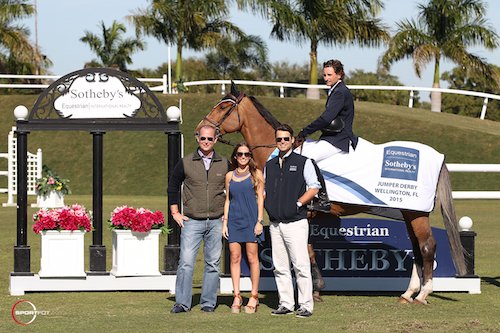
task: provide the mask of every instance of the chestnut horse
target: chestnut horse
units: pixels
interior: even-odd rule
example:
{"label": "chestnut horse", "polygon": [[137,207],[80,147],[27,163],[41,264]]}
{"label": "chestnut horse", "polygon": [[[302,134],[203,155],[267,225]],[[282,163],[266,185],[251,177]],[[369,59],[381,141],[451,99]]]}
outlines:
{"label": "chestnut horse", "polygon": [[[275,148],[275,128],[281,123],[253,97],[237,91],[236,87],[233,82],[231,93],[223,98],[197,126],[210,125],[216,127],[219,133],[219,142],[228,143],[221,136],[227,133],[240,132],[244,139],[251,147],[255,161],[261,169]],[[414,253],[414,261],[409,286],[399,299],[403,304],[412,302],[426,304],[427,297],[432,291],[432,281],[436,244],[432,234],[428,212],[406,210],[402,209],[400,211],[405,222]],[[456,216],[451,195],[451,188],[448,171],[444,162],[441,169],[437,186],[437,197],[440,202],[442,215],[450,243],[451,253],[457,273],[461,276],[466,274],[466,268],[463,249],[460,242]],[[332,202],[330,213],[336,216],[345,216],[365,212],[373,214],[372,207],[336,202]]]}

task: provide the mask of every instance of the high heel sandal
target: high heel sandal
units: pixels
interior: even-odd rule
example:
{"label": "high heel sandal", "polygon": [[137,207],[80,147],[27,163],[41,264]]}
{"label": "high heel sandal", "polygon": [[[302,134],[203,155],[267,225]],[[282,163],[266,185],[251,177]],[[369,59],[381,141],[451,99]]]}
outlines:
{"label": "high heel sandal", "polygon": [[241,307],[243,303],[242,297],[241,296],[239,292],[238,294],[234,294],[234,298],[236,299],[237,297],[239,300],[239,304],[235,305],[233,299],[233,305],[231,307],[231,312],[234,313],[240,313],[241,311]]}
{"label": "high heel sandal", "polygon": [[257,312],[258,307],[259,305],[259,301],[258,294],[252,294],[251,297],[252,298],[256,300],[256,302],[255,306],[249,306],[248,303],[245,307],[245,313],[249,314],[253,314],[253,313]]}

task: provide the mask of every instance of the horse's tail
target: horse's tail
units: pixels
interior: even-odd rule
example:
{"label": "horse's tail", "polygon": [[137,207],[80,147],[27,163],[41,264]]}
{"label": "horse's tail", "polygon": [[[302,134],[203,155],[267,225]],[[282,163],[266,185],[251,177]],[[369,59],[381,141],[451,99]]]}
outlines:
{"label": "horse's tail", "polygon": [[464,276],[467,272],[464,255],[465,251],[461,244],[458,228],[458,223],[453,202],[450,178],[449,173],[445,163],[443,161],[437,186],[437,195],[441,205],[441,211],[450,244],[451,253],[455,267],[459,276]]}

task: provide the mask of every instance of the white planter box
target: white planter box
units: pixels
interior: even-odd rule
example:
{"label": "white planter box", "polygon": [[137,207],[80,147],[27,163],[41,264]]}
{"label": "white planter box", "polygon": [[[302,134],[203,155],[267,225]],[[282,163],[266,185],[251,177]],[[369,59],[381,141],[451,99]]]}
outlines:
{"label": "white planter box", "polygon": [[84,239],[85,231],[73,231],[63,230],[61,231],[49,230],[41,232],[41,258],[39,276],[42,277],[85,277],[84,264]]}
{"label": "white planter box", "polygon": [[37,198],[37,207],[44,208],[59,208],[64,206],[64,195],[59,191],[51,191],[44,195],[45,196],[38,195]]}
{"label": "white planter box", "polygon": [[159,267],[159,236],[162,230],[152,230],[149,232],[133,232],[129,230],[113,230],[112,247],[113,257],[111,274],[115,276],[160,276]]}

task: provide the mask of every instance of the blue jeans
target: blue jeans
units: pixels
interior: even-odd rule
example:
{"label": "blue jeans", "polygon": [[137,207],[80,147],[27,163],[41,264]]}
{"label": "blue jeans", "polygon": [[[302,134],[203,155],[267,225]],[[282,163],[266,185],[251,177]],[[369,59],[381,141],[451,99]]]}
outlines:
{"label": "blue jeans", "polygon": [[204,220],[198,220],[190,219],[184,222],[184,226],[181,230],[180,253],[180,257],[177,271],[176,284],[176,303],[182,306],[188,311],[192,305],[192,285],[193,273],[197,254],[203,239],[204,242],[204,270],[202,288],[202,292],[200,302],[201,307],[207,306],[211,307],[215,307],[217,302],[217,293],[220,281],[220,261],[222,246],[222,223],[220,219]]}

